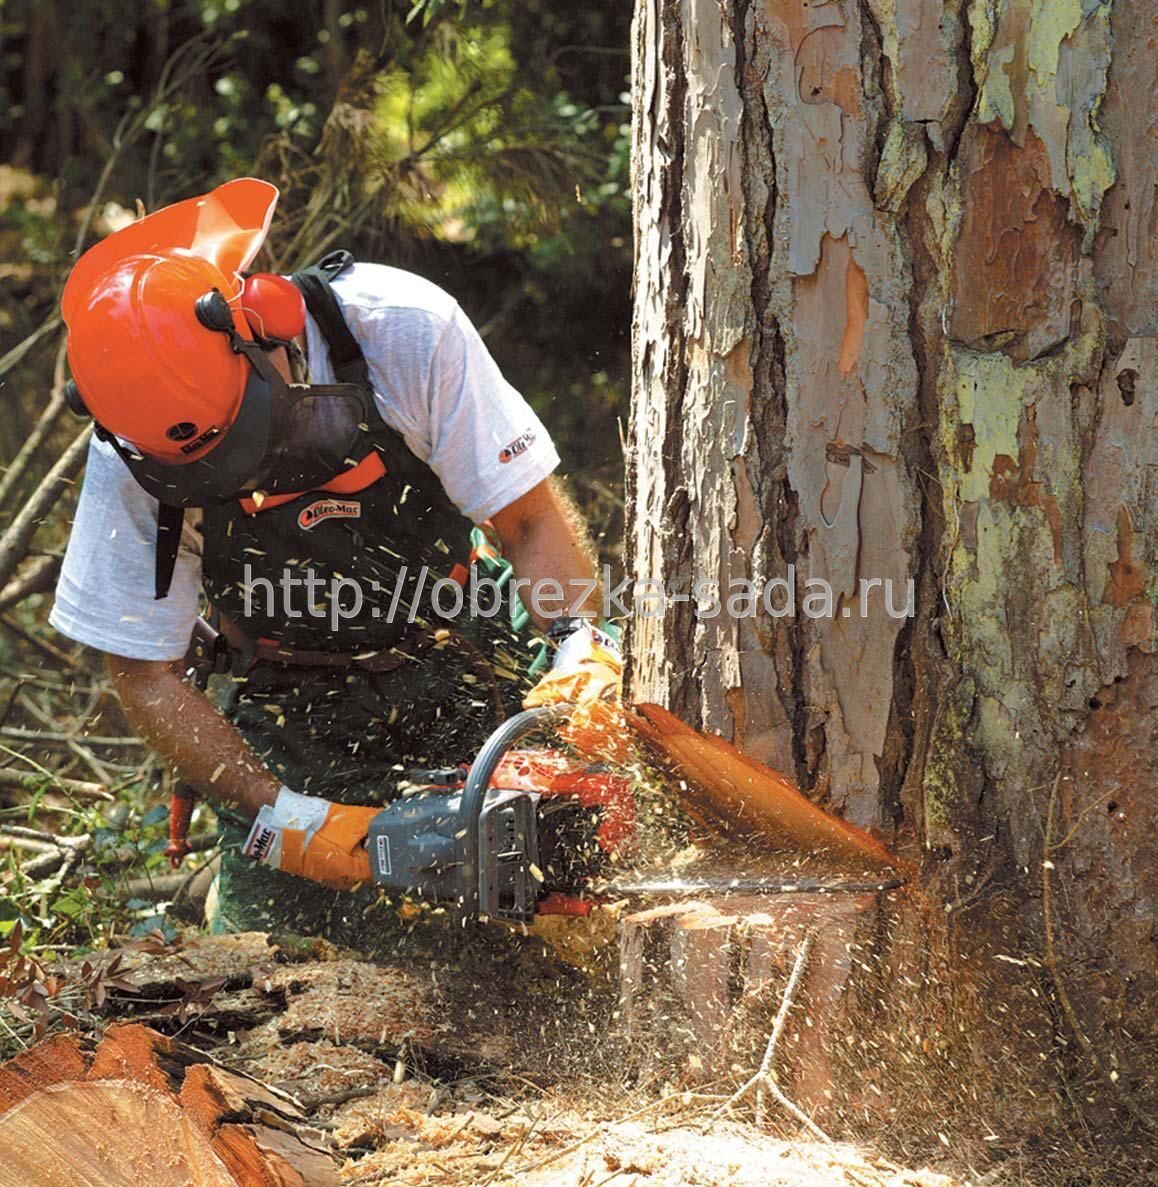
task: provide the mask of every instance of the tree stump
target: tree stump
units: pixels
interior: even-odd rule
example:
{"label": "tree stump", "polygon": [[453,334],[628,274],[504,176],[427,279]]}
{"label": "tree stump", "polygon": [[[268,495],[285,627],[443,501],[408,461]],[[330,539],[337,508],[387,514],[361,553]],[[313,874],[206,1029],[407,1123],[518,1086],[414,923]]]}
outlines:
{"label": "tree stump", "polygon": [[877,904],[878,893],[842,892],[747,896],[667,904],[627,915],[620,922],[619,1015],[637,1068],[652,1060],[682,1060],[693,1071],[712,1077],[749,1066],[751,1053],[738,1032],[737,1022],[762,1002],[774,1002],[788,979],[794,955],[811,929],[817,933],[801,986],[808,1024],[795,1026],[792,1059],[795,1097],[806,1108],[818,1108],[830,1098],[832,1077],[826,1049],[833,1019],[852,966],[851,950],[857,929]]}
{"label": "tree stump", "polygon": [[292,1099],[247,1076],[220,1067],[206,1055],[137,1023],[110,1027],[99,1044],[75,1034],[53,1035],[0,1067],[0,1187],[325,1187],[338,1184],[336,1164],[319,1132],[310,1128]]}

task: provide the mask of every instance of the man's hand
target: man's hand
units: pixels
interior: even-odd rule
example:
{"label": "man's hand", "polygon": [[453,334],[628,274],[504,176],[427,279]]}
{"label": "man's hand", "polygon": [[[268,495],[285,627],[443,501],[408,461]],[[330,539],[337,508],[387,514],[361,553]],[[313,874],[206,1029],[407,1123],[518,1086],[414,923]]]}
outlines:
{"label": "man's hand", "polygon": [[568,721],[560,730],[561,736],[586,757],[621,763],[628,760],[629,746],[621,705],[622,664],[618,644],[612,636],[587,622],[576,628],[559,646],[551,669],[527,695],[523,703],[526,708],[567,703],[573,706]]}
{"label": "man's hand", "polygon": [[333,889],[346,890],[369,884],[371,878],[369,856],[365,844],[370,822],[381,809],[333,803],[319,797],[302,795],[283,787],[272,805],[262,806],[242,852],[264,865],[306,878]]}
{"label": "man's hand", "polygon": [[588,706],[597,701],[614,701],[620,698],[622,663],[618,645],[610,635],[583,621],[560,643],[550,670],[528,694],[523,702],[526,708],[569,702],[576,706]]}

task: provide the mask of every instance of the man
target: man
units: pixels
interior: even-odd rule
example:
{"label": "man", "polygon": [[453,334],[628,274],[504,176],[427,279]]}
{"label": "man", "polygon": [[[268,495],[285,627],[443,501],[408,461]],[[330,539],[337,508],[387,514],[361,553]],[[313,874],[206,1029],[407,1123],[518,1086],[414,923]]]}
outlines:
{"label": "man", "polygon": [[[219,929],[282,929],[356,940],[362,915],[375,904],[364,843],[369,821],[412,767],[452,765],[469,757],[504,712],[518,708],[527,638],[517,614],[441,616],[430,590],[484,571],[501,582],[510,569],[533,586],[551,580],[572,593],[545,610],[530,598],[539,626],[577,635],[565,650],[580,659],[548,674],[528,699],[531,704],[615,694],[616,656],[588,644],[583,616],[595,614],[590,554],[575,513],[549,480],[559,459],[543,425],[501,374],[458,304],[436,286],[400,270],[336,259],[293,278],[243,275],[266,235],[278,191],[263,181],[240,179],[151,215],[90,248],[73,269],[62,300],[77,399],[98,424],[50,621],[64,635],[104,651],[116,690],[132,725],[197,793],[216,802],[224,850],[213,921]],[[222,715],[187,678],[185,656],[203,592],[232,648]]]}

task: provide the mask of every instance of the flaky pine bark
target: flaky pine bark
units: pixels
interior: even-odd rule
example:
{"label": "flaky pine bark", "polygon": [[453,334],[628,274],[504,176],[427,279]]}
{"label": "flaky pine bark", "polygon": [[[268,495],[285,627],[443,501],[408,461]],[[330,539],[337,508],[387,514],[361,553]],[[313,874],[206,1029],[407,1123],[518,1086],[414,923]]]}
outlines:
{"label": "flaky pine bark", "polygon": [[[916,854],[993,858],[1036,897],[1052,793],[1051,875],[1065,881],[1066,946],[1097,970],[1083,991],[1120,1021],[1130,976],[1147,967],[1145,866],[1155,857],[1143,797],[1152,784],[1152,663],[1153,453],[1156,270],[1153,166],[1155,39],[1152,6],[1023,0],[638,0],[634,33],[634,175],[637,257],[629,543],[631,572],[692,598],[632,622],[632,695],[660,702],[794,777],[810,796]],[[796,615],[696,616],[695,583],[783,578],[794,573]],[[837,599],[833,616],[811,621],[802,611],[808,578],[825,578]],[[914,617],[894,618],[875,579],[892,584],[894,612],[914,581]]]}

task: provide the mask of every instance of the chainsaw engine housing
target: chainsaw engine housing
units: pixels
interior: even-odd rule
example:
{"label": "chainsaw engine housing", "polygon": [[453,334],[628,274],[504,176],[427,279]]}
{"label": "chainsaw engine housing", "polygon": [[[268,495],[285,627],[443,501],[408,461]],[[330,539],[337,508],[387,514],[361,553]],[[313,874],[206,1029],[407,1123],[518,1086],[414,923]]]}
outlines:
{"label": "chainsaw engine housing", "polygon": [[[486,792],[475,798],[477,819],[469,822],[464,804],[472,770],[464,766],[443,772],[414,772],[424,783],[383,809],[370,824],[368,843],[373,881],[382,888],[437,902],[470,904],[469,914],[516,923],[530,922],[537,913],[585,914],[591,905],[582,897],[588,880],[603,872],[605,859],[623,848],[634,826],[634,805],[629,781],[596,765],[580,763],[556,751],[505,751],[493,766]],[[466,849],[473,835],[478,840],[474,862]]]}

